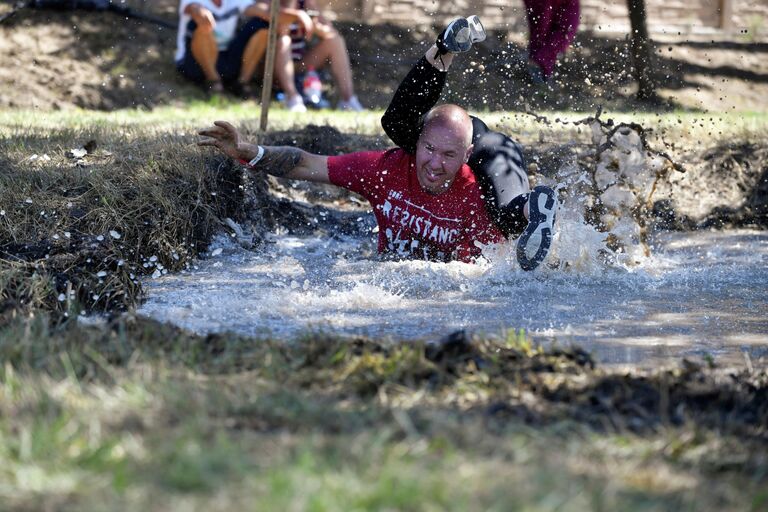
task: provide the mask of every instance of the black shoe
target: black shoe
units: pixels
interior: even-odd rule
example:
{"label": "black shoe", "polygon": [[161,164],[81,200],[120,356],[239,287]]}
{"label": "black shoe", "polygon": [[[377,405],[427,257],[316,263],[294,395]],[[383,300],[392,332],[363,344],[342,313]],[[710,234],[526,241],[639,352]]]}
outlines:
{"label": "black shoe", "polygon": [[528,76],[528,78],[532,84],[537,86],[545,84],[547,82],[547,78],[544,74],[543,71],[539,65],[533,62],[529,62],[526,69]]}
{"label": "black shoe", "polygon": [[436,43],[438,50],[437,55],[443,55],[449,53],[456,53],[465,52],[469,50],[472,44],[471,37],[471,31],[468,20],[464,18],[457,18],[448,25],[438,37]]}
{"label": "black shoe", "polygon": [[546,257],[549,251],[554,233],[553,229],[557,207],[557,200],[555,190],[545,186],[536,186],[529,195],[529,222],[517,244],[517,259],[522,269],[527,271],[534,270]]}
{"label": "black shoe", "polygon": [[225,89],[222,80],[205,80],[201,85],[202,88],[207,97],[219,96],[224,93]]}
{"label": "black shoe", "polygon": [[231,85],[231,89],[233,94],[243,100],[249,100],[257,98],[257,93],[250,83],[246,83],[238,81]]}

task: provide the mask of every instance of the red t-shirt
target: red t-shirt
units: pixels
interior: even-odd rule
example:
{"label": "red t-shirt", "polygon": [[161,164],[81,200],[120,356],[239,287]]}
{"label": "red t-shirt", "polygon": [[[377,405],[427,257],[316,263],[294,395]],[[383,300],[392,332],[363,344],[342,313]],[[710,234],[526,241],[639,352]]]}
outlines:
{"label": "red t-shirt", "polygon": [[328,170],[331,183],[362,195],[371,203],[379,228],[379,252],[401,257],[444,261],[457,260],[468,262],[474,260],[481,252],[475,241],[486,244],[503,240],[503,235],[492,223],[485,210],[478,185],[469,167],[463,165],[450,187],[444,193],[437,195],[426,193],[418,182],[414,156],[401,149],[392,149],[384,152],[361,152],[328,158]]}

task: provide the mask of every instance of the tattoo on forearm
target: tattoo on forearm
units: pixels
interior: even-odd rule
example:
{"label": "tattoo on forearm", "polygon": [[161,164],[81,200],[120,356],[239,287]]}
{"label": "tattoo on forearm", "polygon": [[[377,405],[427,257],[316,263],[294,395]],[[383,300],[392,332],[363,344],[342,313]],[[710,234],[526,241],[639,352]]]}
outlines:
{"label": "tattoo on forearm", "polygon": [[284,177],[301,162],[303,151],[297,148],[281,146],[283,147],[271,147],[265,148],[264,156],[258,161],[254,167],[255,170],[262,171],[277,177]]}

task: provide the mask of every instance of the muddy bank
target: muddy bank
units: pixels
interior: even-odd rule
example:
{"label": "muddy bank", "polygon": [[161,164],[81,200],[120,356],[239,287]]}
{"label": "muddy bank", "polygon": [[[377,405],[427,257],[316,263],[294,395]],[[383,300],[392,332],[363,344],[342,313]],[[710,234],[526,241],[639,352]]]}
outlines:
{"label": "muddy bank", "polygon": [[221,229],[221,219],[236,217],[243,204],[240,172],[221,159],[206,159],[199,152],[187,150],[182,140],[142,136],[139,132],[128,130],[91,131],[88,136],[95,137],[88,150],[80,146],[84,139],[78,134],[63,130],[42,138],[21,135],[0,139],[0,151],[7,155],[8,163],[0,169],[0,323],[5,323],[15,316],[31,314],[40,309],[50,312],[59,320],[86,311],[119,311],[135,305],[142,295],[140,280],[145,276],[182,270],[206,248],[211,236]]}

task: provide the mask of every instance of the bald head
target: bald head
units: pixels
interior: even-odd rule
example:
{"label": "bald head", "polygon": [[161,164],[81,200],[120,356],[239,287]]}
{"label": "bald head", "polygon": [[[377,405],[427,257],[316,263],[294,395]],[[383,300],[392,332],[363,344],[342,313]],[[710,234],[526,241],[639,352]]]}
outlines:
{"label": "bald head", "polygon": [[456,136],[457,140],[465,150],[471,145],[472,139],[473,129],[471,120],[467,112],[462,108],[453,104],[444,104],[433,108],[425,115],[423,123],[422,133],[426,132],[434,127],[441,127]]}
{"label": "bald head", "polygon": [[449,104],[435,107],[425,115],[423,125],[416,148],[416,173],[423,190],[431,194],[442,194],[448,190],[462,167],[466,163],[473,148],[472,143],[472,122],[466,111],[458,106]]}

